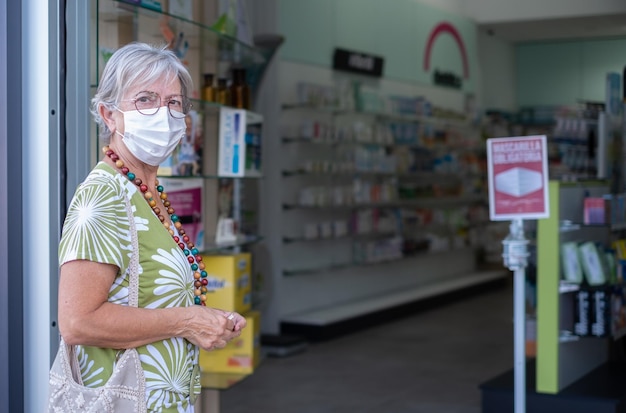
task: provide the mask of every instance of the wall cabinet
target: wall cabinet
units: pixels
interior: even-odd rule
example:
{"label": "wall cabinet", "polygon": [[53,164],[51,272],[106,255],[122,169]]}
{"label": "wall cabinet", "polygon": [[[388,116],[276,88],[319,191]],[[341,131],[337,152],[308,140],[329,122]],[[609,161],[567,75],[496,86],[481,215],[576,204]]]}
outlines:
{"label": "wall cabinet", "polygon": [[[201,187],[203,196],[197,201],[200,210],[191,215],[202,217],[204,254],[227,249],[239,249],[257,240],[255,216],[243,213],[245,193],[255,193],[256,179],[261,177],[260,153],[262,138],[263,116],[231,101],[222,101],[202,93],[207,80],[211,78],[215,89],[222,80],[228,89],[234,81],[233,74],[246,73],[244,82],[253,92],[269,58],[268,52],[238,40],[215,29],[213,25],[218,19],[218,6],[216,1],[192,1],[175,3],[188,5],[188,10],[176,10],[166,0],[161,2],[106,0],[91,0],[93,27],[91,49],[91,92],[95,93],[103,69],[110,55],[122,45],[135,41],[167,46],[180,58],[192,75],[195,88],[189,93],[193,106],[190,127],[186,136],[170,161],[160,167],[159,176],[169,183],[168,193],[174,188]],[[246,131],[241,155],[246,174],[235,177],[225,176],[218,171],[218,158],[222,143],[219,138],[223,135],[220,124],[225,111],[236,109]],[[94,127],[92,131],[93,165],[101,155],[98,134]],[[228,229],[221,224],[225,218],[232,229],[225,238],[219,235]],[[246,210],[255,211],[256,205],[248,205]],[[247,202],[258,202],[249,196]],[[183,155],[187,158],[183,164]]]}
{"label": "wall cabinet", "polygon": [[[562,246],[567,243],[581,244],[587,242],[597,243],[605,247],[609,247],[616,234],[609,225],[584,225],[584,197],[601,197],[609,192],[608,185],[594,184],[568,184],[550,181],[550,218],[538,220],[537,237],[537,368],[536,373],[537,392],[556,394],[591,371],[609,360],[610,341],[602,337],[611,336],[611,333],[598,335],[581,331],[576,325],[585,320],[577,319],[580,291],[592,294],[597,288],[589,288],[587,282],[573,284],[566,281]],[[611,283],[608,279],[604,285],[608,287]],[[591,301],[587,305],[593,305]]]}

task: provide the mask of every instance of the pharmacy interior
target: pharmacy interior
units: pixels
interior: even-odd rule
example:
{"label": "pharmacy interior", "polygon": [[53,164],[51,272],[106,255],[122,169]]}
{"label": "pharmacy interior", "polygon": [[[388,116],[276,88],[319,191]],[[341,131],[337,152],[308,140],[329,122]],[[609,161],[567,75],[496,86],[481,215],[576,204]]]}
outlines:
{"label": "pharmacy interior", "polygon": [[[474,291],[511,278],[502,261],[502,241],[509,231],[507,223],[489,220],[486,140],[505,136],[546,135],[549,149],[550,218],[525,223],[532,251],[527,277],[527,354],[529,362],[529,411],[542,412],[546,403],[569,403],[584,390],[570,391],[573,385],[620,359],[621,337],[626,328],[626,295],[621,270],[626,256],[626,213],[622,148],[624,36],[530,38],[507,30],[506,21],[552,18],[555,28],[564,12],[534,2],[535,12],[493,6],[490,1],[272,0],[263,1],[223,0],[89,0],[86,21],[68,19],[69,35],[90,39],[80,50],[82,77],[67,82],[82,92],[67,98],[82,109],[68,114],[68,122],[86,130],[91,139],[76,143],[85,174],[102,156],[97,130],[86,111],[106,61],[117,47],[131,41],[167,44],[187,66],[195,81],[187,134],[171,157],[159,169],[160,181],[201,253],[210,275],[197,286],[197,299],[247,316],[248,329],[227,348],[200,355],[205,405],[219,399],[219,391],[252,374],[264,360],[264,348],[284,355],[313,341],[330,339],[385,311],[461,291]],[[508,371],[482,385],[484,412],[496,411],[511,403],[512,385]],[[608,1],[596,6],[605,14],[626,13]],[[80,181],[80,170],[66,182],[72,188]],[[581,6],[570,13],[593,13]]]}

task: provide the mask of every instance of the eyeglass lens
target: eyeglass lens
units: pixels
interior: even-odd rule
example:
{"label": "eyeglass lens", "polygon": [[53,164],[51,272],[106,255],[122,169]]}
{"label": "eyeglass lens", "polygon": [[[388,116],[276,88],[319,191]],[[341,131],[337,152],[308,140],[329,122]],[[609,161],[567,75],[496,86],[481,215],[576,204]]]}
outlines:
{"label": "eyeglass lens", "polygon": [[[151,92],[142,92],[133,99],[137,111],[145,115],[154,115],[162,105],[162,101],[159,94]],[[181,95],[173,95],[167,97],[167,105],[170,115],[175,118],[181,118],[186,116],[190,108],[190,104],[185,96]]]}

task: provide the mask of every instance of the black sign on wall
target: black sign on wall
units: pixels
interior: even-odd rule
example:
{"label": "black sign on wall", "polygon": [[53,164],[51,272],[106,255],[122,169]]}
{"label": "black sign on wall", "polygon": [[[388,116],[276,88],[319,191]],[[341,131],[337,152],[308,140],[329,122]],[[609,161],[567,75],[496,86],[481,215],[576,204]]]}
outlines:
{"label": "black sign on wall", "polygon": [[444,72],[437,70],[435,70],[433,77],[434,84],[441,86],[449,87],[459,89],[462,87],[462,81],[461,77],[451,72]]}
{"label": "black sign on wall", "polygon": [[366,75],[376,77],[382,77],[384,61],[382,57],[372,55],[364,53],[337,48],[335,48],[333,59],[333,69]]}

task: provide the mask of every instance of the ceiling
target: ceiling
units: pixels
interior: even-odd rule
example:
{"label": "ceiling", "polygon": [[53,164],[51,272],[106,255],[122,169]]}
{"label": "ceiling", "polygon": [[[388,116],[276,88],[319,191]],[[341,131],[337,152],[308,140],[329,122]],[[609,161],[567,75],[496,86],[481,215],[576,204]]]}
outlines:
{"label": "ceiling", "polygon": [[515,43],[548,40],[578,40],[587,38],[610,37],[626,37],[626,13],[596,16],[551,19],[484,24],[479,24],[479,29],[497,38]]}

